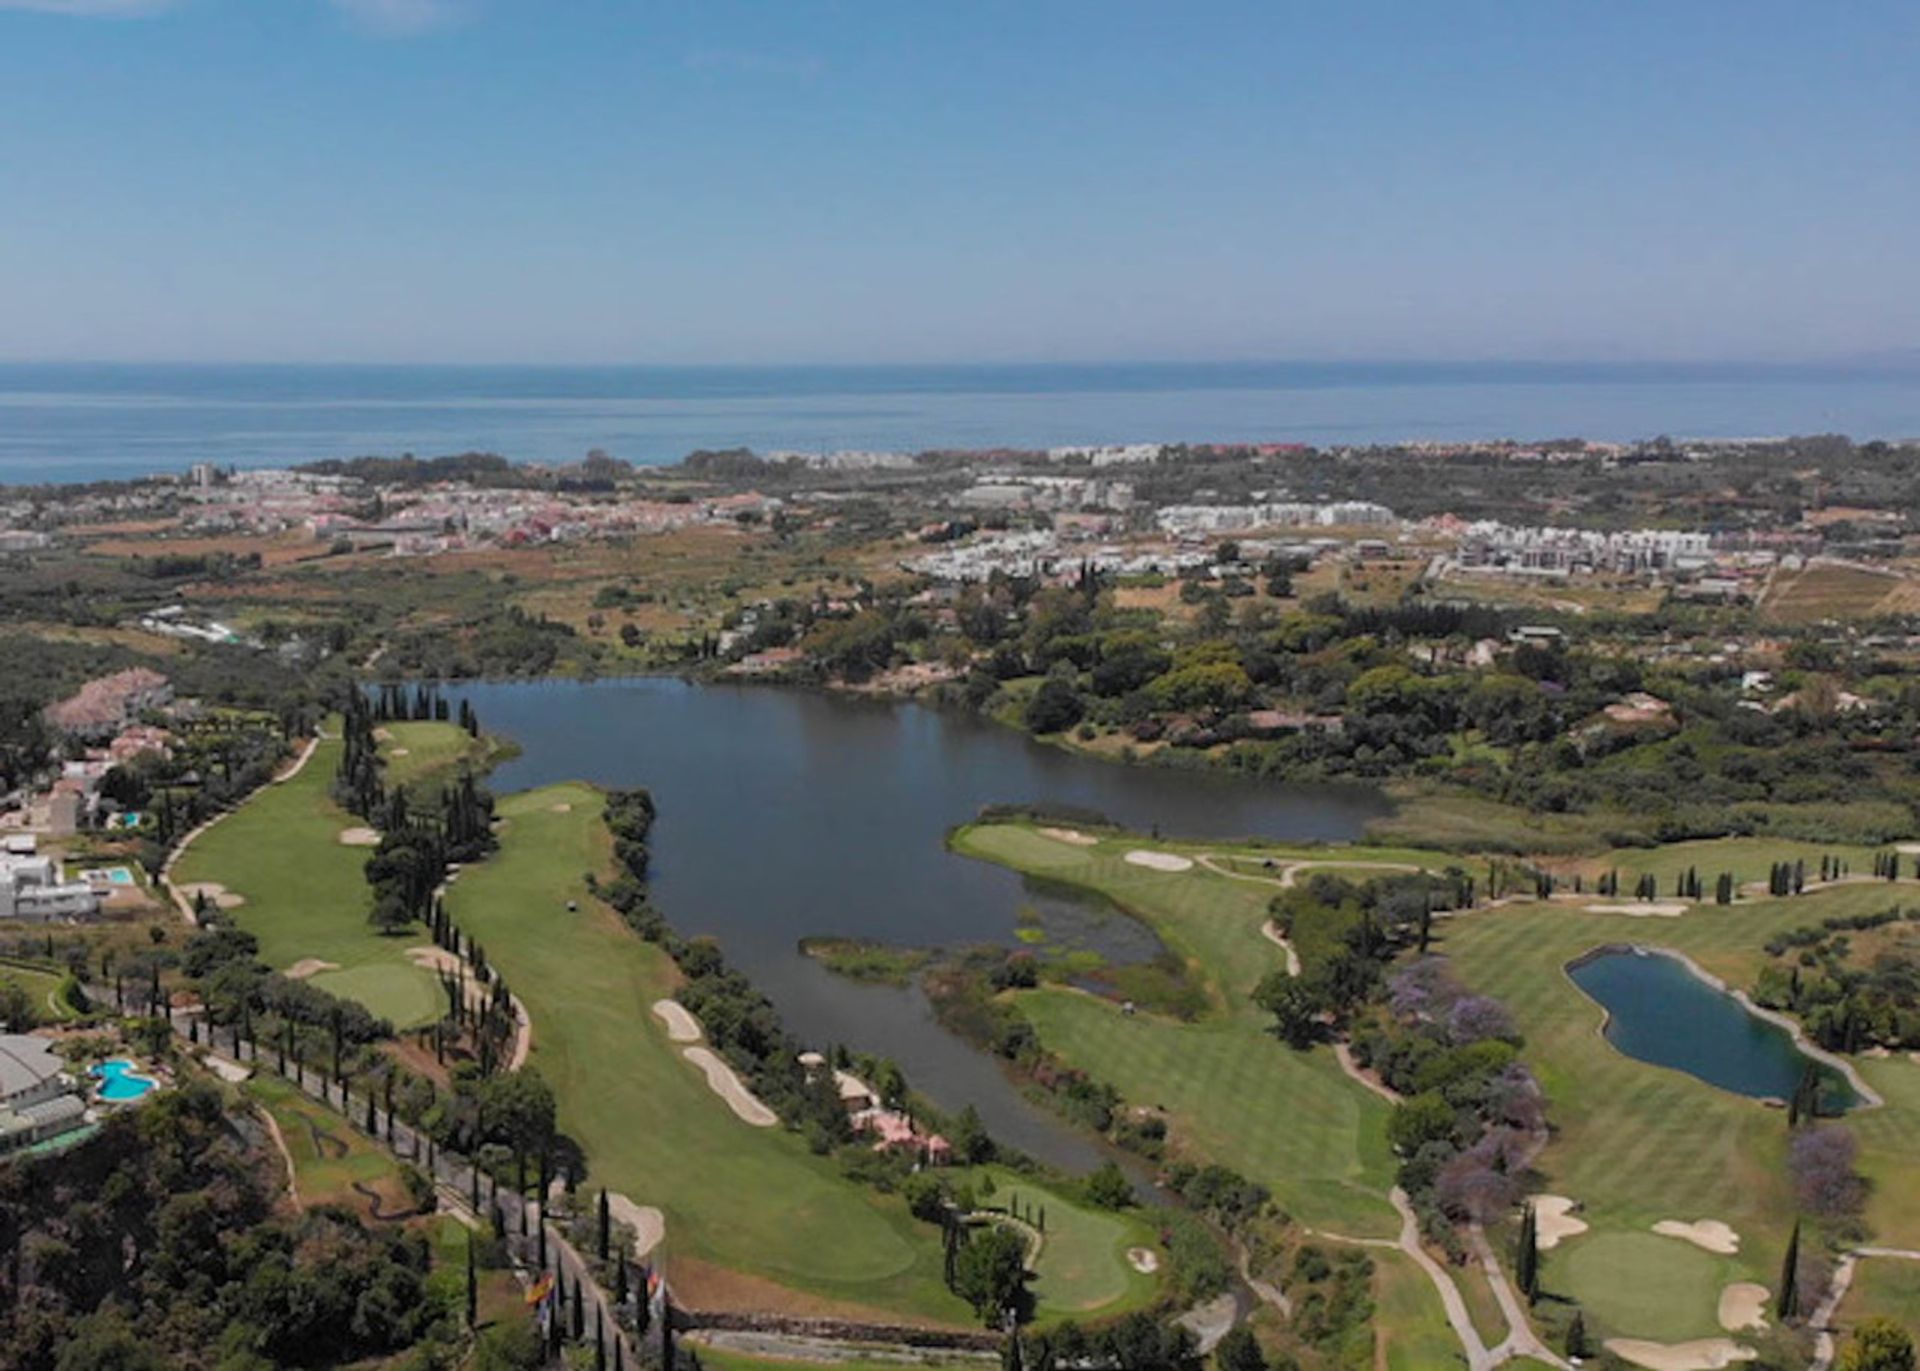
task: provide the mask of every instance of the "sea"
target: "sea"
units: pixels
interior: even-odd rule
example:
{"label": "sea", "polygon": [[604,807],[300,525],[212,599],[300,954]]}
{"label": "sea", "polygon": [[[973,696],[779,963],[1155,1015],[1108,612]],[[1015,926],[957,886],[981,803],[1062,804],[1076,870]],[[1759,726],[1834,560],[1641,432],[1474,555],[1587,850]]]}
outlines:
{"label": "sea", "polygon": [[1890,364],[1834,365],[1320,362],[835,366],[439,366],[0,363],[0,484],[78,482],[177,472],[198,461],[243,468],[286,466],[325,458],[490,451],[517,461],[569,462],[596,448],[638,464],[670,464],[696,449],[746,447],[759,451],[889,451],[1155,442],[1294,442],[1316,444],[1582,437],[1610,440],[1846,433],[1858,439],[1920,437],[1920,357]]}

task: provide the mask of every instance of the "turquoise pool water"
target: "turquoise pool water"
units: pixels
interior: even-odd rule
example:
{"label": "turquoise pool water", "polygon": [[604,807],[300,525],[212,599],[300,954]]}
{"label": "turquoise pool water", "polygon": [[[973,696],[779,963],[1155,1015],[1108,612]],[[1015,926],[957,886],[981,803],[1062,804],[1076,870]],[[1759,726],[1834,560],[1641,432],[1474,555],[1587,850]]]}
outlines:
{"label": "turquoise pool water", "polygon": [[150,1078],[137,1074],[131,1061],[124,1059],[108,1060],[90,1070],[90,1074],[100,1081],[99,1094],[104,1101],[126,1101],[140,1098],[156,1088],[157,1083]]}

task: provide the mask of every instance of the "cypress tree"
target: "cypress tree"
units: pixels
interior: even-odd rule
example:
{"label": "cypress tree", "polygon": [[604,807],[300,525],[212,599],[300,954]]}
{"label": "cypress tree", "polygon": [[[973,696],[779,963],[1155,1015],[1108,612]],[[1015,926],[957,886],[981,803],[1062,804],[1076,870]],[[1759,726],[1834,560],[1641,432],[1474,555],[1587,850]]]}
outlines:
{"label": "cypress tree", "polygon": [[572,1290],[571,1317],[572,1339],[577,1342],[583,1339],[585,1330],[582,1297],[582,1288],[583,1280],[576,1280]]}
{"label": "cypress tree", "polygon": [[1590,1351],[1582,1313],[1576,1309],[1567,1327],[1565,1339],[1565,1353],[1570,1358],[1585,1358],[1590,1355]]}
{"label": "cypress tree", "polygon": [[1539,1288],[1538,1277],[1538,1254],[1536,1217],[1533,1205],[1529,1202],[1523,1211],[1516,1262],[1516,1277],[1521,1293],[1532,1303],[1537,1297]]}
{"label": "cypress tree", "polygon": [[603,1262],[609,1259],[611,1221],[610,1216],[610,1207],[606,1191],[603,1186],[599,1191],[598,1208],[598,1258]]}
{"label": "cypress tree", "polygon": [[466,1317],[469,1330],[477,1326],[477,1306],[478,1300],[476,1267],[472,1234],[469,1230],[467,1241],[466,1260]]}
{"label": "cypress tree", "polygon": [[1801,1230],[1801,1221],[1796,1219],[1783,1261],[1778,1298],[1776,1304],[1776,1315],[1784,1321],[1791,1318],[1797,1310],[1798,1299],[1797,1282],[1797,1272]]}

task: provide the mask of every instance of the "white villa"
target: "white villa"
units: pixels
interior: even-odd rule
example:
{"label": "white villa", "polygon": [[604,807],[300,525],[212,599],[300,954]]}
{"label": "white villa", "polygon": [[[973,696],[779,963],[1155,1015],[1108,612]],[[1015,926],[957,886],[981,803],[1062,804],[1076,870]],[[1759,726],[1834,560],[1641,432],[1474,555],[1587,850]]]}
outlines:
{"label": "white villa", "polygon": [[78,1085],[45,1039],[24,1035],[0,1034],[0,1155],[71,1131],[85,1121],[86,1104]]}

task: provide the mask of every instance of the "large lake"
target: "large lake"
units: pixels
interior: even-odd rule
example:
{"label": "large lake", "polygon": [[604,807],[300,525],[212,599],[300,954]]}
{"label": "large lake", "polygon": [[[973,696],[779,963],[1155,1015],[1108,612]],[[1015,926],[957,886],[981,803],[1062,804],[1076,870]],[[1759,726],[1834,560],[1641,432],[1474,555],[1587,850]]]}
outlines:
{"label": "large lake", "polygon": [[654,901],[677,929],[717,937],[729,958],[767,992],[797,1035],[816,1046],[836,1042],[894,1057],[917,1086],[948,1108],[975,1103],[997,1136],[1048,1160],[1079,1167],[1097,1159],[1095,1149],[1015,1091],[994,1062],[939,1028],[919,990],[853,984],[800,955],[796,944],[807,935],[842,934],[916,945],[999,942],[1011,945],[1023,905],[1118,957],[1140,953],[1144,932],[1120,915],[1103,938],[1098,911],[1075,910],[1000,868],[949,854],[943,835],[990,803],[1046,802],[1095,809],[1126,825],[1172,834],[1349,840],[1388,806],[1373,792],[1262,783],[1232,776],[1113,764],[1071,755],[980,719],[915,705],[866,702],[768,687],[699,686],[663,677],[612,681],[474,684],[448,693],[471,699],[485,727],[517,741],[523,752],[495,770],[489,784],[502,793],[570,779],[652,790],[658,804],[651,883]]}

